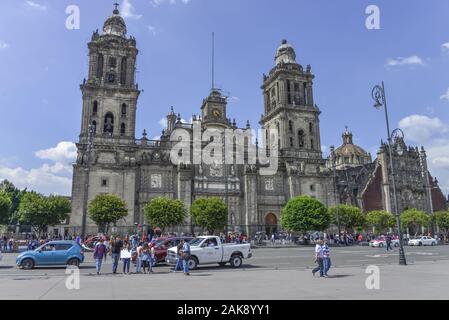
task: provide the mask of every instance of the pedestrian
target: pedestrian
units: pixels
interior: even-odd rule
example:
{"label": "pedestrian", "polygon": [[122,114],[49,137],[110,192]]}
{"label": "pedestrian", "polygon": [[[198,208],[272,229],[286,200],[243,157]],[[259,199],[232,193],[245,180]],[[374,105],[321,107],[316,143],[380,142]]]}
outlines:
{"label": "pedestrian", "polygon": [[7,250],[7,243],[8,245],[7,237],[5,236],[3,236],[3,251],[6,252]]}
{"label": "pedestrian", "polygon": [[75,239],[76,239],[76,241],[80,246],[81,244],[81,238],[78,234]]}
{"label": "pedestrian", "polygon": [[275,241],[275,237],[274,232],[271,236],[271,243],[274,247]]}
{"label": "pedestrian", "polygon": [[139,274],[141,273],[141,271],[143,260],[142,262],[143,254],[143,247],[142,242],[140,242],[137,247],[136,252],[137,257],[136,258],[136,273]]}
{"label": "pedestrian", "polygon": [[130,272],[131,254],[131,247],[129,242],[128,241],[125,245],[125,247],[121,252],[121,259],[123,262],[123,273],[125,274],[129,274]]}
{"label": "pedestrian", "polygon": [[15,238],[10,238],[9,241],[8,246],[9,244],[9,251],[11,252],[13,251],[14,239]]}
{"label": "pedestrian", "polygon": [[103,260],[103,257],[106,253],[106,247],[104,244],[103,238],[102,240],[101,238],[99,242],[95,247],[94,254],[94,258],[96,262],[96,267],[97,275],[101,274],[100,273]]}
{"label": "pedestrian", "polygon": [[[107,237],[102,237],[104,240],[104,244],[106,247],[106,252],[109,253],[110,251],[111,244],[110,246],[110,240],[107,239]],[[107,254],[105,254],[104,257],[104,262],[106,262],[107,258]]]}
{"label": "pedestrian", "polygon": [[118,264],[120,255],[123,245],[123,243],[119,236],[116,236],[114,241],[112,243],[110,249],[112,261],[112,270],[113,274],[116,274],[117,272]]}
{"label": "pedestrian", "polygon": [[324,242],[322,246],[323,254],[323,263],[324,273],[324,277],[328,277],[328,272],[331,266],[330,250],[326,240],[324,240]]}
{"label": "pedestrian", "polygon": [[143,263],[143,271],[145,275],[147,273],[146,270],[148,267],[148,273],[153,272],[152,270],[151,263],[151,252],[149,246],[147,242],[145,242],[143,246],[143,255],[142,259]]}
{"label": "pedestrian", "polygon": [[390,235],[387,235],[386,240],[386,245],[387,249],[386,247],[387,253],[389,250],[393,250],[391,246],[392,242],[392,239]]}
{"label": "pedestrian", "polygon": [[183,243],[181,254],[182,252],[183,266],[183,271],[186,276],[188,276],[190,275],[189,270],[189,260],[191,252],[190,249],[190,245],[188,241],[182,240],[182,245]]}
{"label": "pedestrian", "polygon": [[177,246],[177,255],[175,267],[174,266],[173,272],[177,273],[175,272],[182,270],[183,268],[182,251],[183,245],[182,240]]}
{"label": "pedestrian", "polygon": [[318,240],[316,241],[315,252],[315,263],[319,264],[317,265],[319,266],[315,267],[312,271],[313,276],[315,277],[316,272],[320,271],[320,277],[324,277],[324,271],[323,254],[323,250],[322,246],[323,242],[322,240]]}

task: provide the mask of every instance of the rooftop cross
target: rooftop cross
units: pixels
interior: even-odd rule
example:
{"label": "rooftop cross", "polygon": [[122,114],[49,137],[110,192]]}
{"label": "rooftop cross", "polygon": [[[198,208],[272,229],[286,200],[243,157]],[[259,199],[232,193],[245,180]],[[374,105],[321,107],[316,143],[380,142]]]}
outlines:
{"label": "rooftop cross", "polygon": [[119,14],[119,12],[118,8],[119,4],[118,3],[114,3],[115,9],[113,12],[115,14]]}

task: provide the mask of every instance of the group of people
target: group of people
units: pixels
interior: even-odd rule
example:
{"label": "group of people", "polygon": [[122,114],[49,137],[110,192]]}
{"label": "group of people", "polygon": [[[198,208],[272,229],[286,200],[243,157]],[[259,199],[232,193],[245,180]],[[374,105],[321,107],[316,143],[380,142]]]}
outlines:
{"label": "group of people", "polygon": [[327,278],[328,276],[328,272],[330,269],[331,265],[330,250],[326,240],[321,240],[321,239],[316,241],[315,252],[315,263],[317,263],[317,267],[315,267],[312,271],[313,276],[315,277],[315,275],[319,270],[319,273],[321,278]]}
{"label": "group of people", "polygon": [[[108,241],[103,236],[95,245],[93,254],[95,261],[97,275],[100,275],[103,261],[106,261],[107,255],[111,255],[112,265],[112,273],[117,274],[118,267],[120,259],[123,263],[123,274],[130,274],[130,270],[131,262],[135,262],[136,274],[149,274],[153,273],[153,268],[157,262],[157,258],[155,254],[155,249],[156,243],[154,240],[148,241],[139,241],[137,237],[132,237],[128,240],[122,241],[119,235],[109,241]],[[185,275],[190,275],[188,262],[190,255],[190,244],[186,241],[182,240],[177,247],[177,258],[175,267],[173,271],[175,272],[182,269]]]}

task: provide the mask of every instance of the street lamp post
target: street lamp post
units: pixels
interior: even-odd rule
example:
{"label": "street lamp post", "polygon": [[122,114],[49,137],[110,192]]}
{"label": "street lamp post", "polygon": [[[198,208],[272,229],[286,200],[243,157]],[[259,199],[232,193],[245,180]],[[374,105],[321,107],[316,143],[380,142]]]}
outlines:
{"label": "street lamp post", "polygon": [[398,209],[397,195],[396,188],[396,181],[395,172],[393,164],[392,139],[390,132],[388,113],[385,91],[384,82],[382,82],[382,85],[378,85],[373,88],[372,93],[372,97],[375,102],[374,108],[379,109],[384,106],[388,140],[388,144],[389,156],[391,171],[393,191],[394,213],[396,218],[397,230],[399,238],[399,265],[407,265],[406,261],[404,249],[401,229],[400,222],[400,217]]}
{"label": "street lamp post", "polygon": [[88,127],[87,147],[86,154],[87,158],[84,164],[85,168],[84,167],[85,173],[84,193],[83,206],[82,227],[81,234],[81,238],[83,242],[86,235],[87,213],[88,200],[89,184],[90,173],[91,159],[91,155],[93,148],[94,126],[91,122]]}
{"label": "street lamp post", "polygon": [[227,212],[226,222],[225,229],[225,241],[227,240],[228,234],[228,224],[229,214],[228,209],[229,211],[228,205],[229,207],[228,187],[228,176],[226,160],[226,134],[225,129],[222,134],[223,134],[222,139],[223,146],[222,147],[223,171],[225,187],[225,204]]}
{"label": "street lamp post", "polygon": [[337,221],[338,233],[338,237],[340,237],[341,231],[341,227],[340,222],[338,205],[339,205],[337,196],[338,198],[337,191],[336,170],[336,160],[335,147],[331,145],[331,151],[333,176],[334,194],[334,198],[336,213]]}

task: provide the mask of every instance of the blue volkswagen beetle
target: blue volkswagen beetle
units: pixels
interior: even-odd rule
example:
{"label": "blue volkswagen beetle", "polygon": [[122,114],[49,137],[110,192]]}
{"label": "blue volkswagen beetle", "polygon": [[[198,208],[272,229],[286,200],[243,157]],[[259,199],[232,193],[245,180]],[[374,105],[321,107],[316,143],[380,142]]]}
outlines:
{"label": "blue volkswagen beetle", "polygon": [[16,265],[24,269],[31,269],[36,266],[48,266],[69,265],[78,267],[80,263],[84,262],[84,250],[79,244],[74,241],[52,241],[42,245],[34,250],[21,253],[16,259]]}

